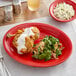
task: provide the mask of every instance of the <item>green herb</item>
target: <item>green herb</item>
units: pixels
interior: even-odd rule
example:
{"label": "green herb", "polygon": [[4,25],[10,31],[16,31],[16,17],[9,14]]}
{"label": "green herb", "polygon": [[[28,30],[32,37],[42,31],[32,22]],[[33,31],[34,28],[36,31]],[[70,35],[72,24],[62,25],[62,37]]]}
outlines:
{"label": "green herb", "polygon": [[38,50],[38,54],[40,54],[40,51],[41,49],[39,45]]}
{"label": "green herb", "polygon": [[32,46],[35,47],[37,45],[35,44]]}
{"label": "green herb", "polygon": [[56,52],[56,57],[57,57],[62,54],[61,50],[57,49]]}
{"label": "green herb", "polygon": [[38,55],[32,55],[32,57],[38,59]]}
{"label": "green herb", "polygon": [[[57,57],[62,54],[62,51],[61,51],[63,48],[62,46],[61,50],[59,50],[59,49],[62,44],[60,44],[59,39],[52,36],[44,36],[46,37],[42,40],[45,44],[42,54],[40,51],[41,49],[40,45],[38,49],[38,54],[37,55],[33,55],[32,57],[40,60],[44,59],[46,61],[50,60],[52,55],[51,52],[53,52],[53,50],[56,50],[56,52],[54,53],[56,53],[56,57]],[[58,48],[56,49],[55,48],[55,44],[57,43],[58,44]],[[34,46],[36,46],[35,44]]]}
{"label": "green herb", "polygon": [[43,58],[44,60],[46,55],[47,54],[43,53],[41,55],[40,54],[38,59],[42,60]]}

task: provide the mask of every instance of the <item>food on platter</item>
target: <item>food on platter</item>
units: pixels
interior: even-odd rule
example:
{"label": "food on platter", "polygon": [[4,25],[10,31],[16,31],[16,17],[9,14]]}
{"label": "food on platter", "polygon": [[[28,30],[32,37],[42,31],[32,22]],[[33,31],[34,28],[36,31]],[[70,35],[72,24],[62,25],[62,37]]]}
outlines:
{"label": "food on platter", "polygon": [[58,56],[62,54],[62,51],[64,47],[62,47],[62,45],[59,40],[59,39],[56,38],[52,36],[46,36],[42,39],[44,40],[39,41],[41,42],[37,44],[34,46],[33,56],[32,57],[36,59],[42,60],[43,58],[46,62],[47,61],[51,59],[58,59]]}
{"label": "food on platter", "polygon": [[12,42],[14,47],[17,49],[18,54],[22,54],[32,52],[32,48],[34,43],[34,40],[38,39],[40,34],[40,33],[37,27],[28,27],[30,28],[26,28],[21,30],[16,30],[18,31],[14,34],[8,34],[7,37],[9,37],[9,38],[13,36],[14,36],[14,38]]}
{"label": "food on platter", "polygon": [[17,30],[17,32],[13,34],[7,34],[7,36],[8,38],[13,37],[14,37],[12,42],[13,46],[17,49],[17,53],[20,54],[27,54],[31,53],[32,54],[32,58],[40,60],[41,60],[45,59],[43,60],[47,61],[51,59],[58,59],[58,56],[62,54],[62,51],[64,47],[63,48],[62,43],[60,43],[59,39],[54,37],[50,35],[51,36],[44,36],[43,39],[42,39],[37,43],[34,42],[39,39],[41,35],[40,36],[40,32],[38,28],[36,27],[29,27],[27,28]]}

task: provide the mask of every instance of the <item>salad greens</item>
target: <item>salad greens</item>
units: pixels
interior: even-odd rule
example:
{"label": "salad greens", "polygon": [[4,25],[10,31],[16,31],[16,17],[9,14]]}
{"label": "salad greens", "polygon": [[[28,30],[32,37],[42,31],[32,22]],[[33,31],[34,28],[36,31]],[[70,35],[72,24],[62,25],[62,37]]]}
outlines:
{"label": "salad greens", "polygon": [[[62,54],[62,48],[64,47],[60,47],[63,45],[59,42],[59,39],[52,36],[45,36],[45,38],[41,41],[45,43],[45,45],[42,53],[41,50],[41,46],[40,46],[37,48],[38,52],[39,53],[35,54],[33,53],[32,57],[36,59],[42,60],[43,59],[46,61],[51,60],[49,59],[56,58],[54,59],[58,58],[58,56]],[[36,43],[36,45],[37,45],[37,44]],[[35,47],[35,46],[34,45],[34,47]],[[53,55],[54,55],[54,56],[53,57]],[[55,56],[56,56],[56,57],[55,58]]]}

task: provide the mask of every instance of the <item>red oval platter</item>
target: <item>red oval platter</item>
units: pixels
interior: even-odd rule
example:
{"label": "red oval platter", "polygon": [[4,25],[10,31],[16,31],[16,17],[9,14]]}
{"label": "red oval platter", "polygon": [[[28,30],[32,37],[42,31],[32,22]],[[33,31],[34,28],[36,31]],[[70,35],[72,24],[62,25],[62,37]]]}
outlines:
{"label": "red oval platter", "polygon": [[[72,49],[72,43],[68,36],[62,31],[55,27],[47,24],[39,23],[24,23],[26,24],[21,24],[14,27],[9,30],[5,35],[3,39],[3,45],[5,49],[5,50],[9,56],[16,60],[17,61],[23,64],[35,67],[47,67],[54,66],[63,62],[67,59],[69,59],[67,58],[71,55]],[[23,55],[22,55],[17,54],[16,50],[17,52],[16,48],[13,47],[12,43],[13,37],[9,38],[7,38],[7,35],[8,33],[13,34],[19,29],[30,27],[33,26],[37,27],[40,31],[40,35],[43,36],[47,35],[51,35],[59,39],[63,46],[65,47],[62,51],[62,55],[59,56],[59,59],[53,59],[48,61],[40,60],[36,60],[31,57],[31,54]]]}

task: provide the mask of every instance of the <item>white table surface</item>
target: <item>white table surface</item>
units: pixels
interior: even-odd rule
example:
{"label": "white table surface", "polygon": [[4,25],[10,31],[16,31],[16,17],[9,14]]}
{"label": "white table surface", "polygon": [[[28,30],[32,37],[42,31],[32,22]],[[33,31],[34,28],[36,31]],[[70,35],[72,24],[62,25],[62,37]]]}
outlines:
{"label": "white table surface", "polygon": [[[5,63],[10,72],[12,76],[76,76],[76,32],[75,31],[76,29],[73,27],[76,26],[76,20],[70,22],[64,23],[58,22],[53,19],[50,17],[45,17],[43,18],[38,19],[29,21],[26,22],[37,22],[46,23],[56,27],[60,29],[66,33],[70,38],[72,41],[73,46],[73,50],[72,54],[68,60],[61,64],[53,67],[45,68],[40,68],[32,67],[25,65],[22,64],[15,61],[15,60],[8,56],[8,55],[5,51],[2,44],[1,43],[3,39],[4,34],[11,28],[19,24],[20,23],[16,24],[5,26],[0,27],[0,44],[2,45],[2,49],[1,47],[3,54]],[[26,23],[25,21],[24,23]],[[67,46],[68,48],[68,45]]]}

